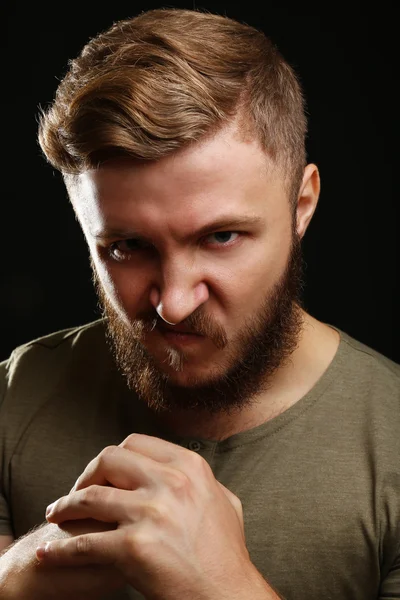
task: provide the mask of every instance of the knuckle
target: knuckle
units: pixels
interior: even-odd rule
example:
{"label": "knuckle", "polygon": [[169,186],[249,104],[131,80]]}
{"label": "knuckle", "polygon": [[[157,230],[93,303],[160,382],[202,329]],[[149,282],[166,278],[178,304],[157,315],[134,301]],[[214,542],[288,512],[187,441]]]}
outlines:
{"label": "knuckle", "polygon": [[120,447],[127,449],[134,449],[137,445],[139,438],[139,434],[135,433],[131,433],[120,445]]}
{"label": "knuckle", "polygon": [[75,541],[75,550],[74,554],[77,556],[87,556],[90,554],[91,546],[90,538],[86,536],[78,536]]}
{"label": "knuckle", "polygon": [[82,507],[91,507],[99,502],[103,486],[92,485],[80,491],[80,500],[79,502]]}
{"label": "knuckle", "polygon": [[74,484],[69,493],[71,494],[73,492],[78,490],[83,479],[82,475],[78,477]]}
{"label": "knuckle", "polygon": [[164,524],[168,520],[169,513],[166,508],[162,503],[158,502],[153,502],[147,504],[144,510],[145,515],[146,519],[150,520],[153,524],[160,525]]}
{"label": "knuckle", "polygon": [[188,476],[183,472],[179,470],[175,469],[170,469],[168,472],[168,487],[174,492],[184,492],[189,488],[190,484],[190,480]]}
{"label": "knuckle", "polygon": [[234,506],[234,507],[241,516],[243,516],[243,505],[241,500],[236,495],[232,494],[232,498],[231,499]]}
{"label": "knuckle", "polygon": [[239,516],[240,520],[243,520],[244,513],[243,512],[243,505],[241,499],[227,488],[221,484],[219,485],[221,485],[226,496],[233,507],[238,516]]}
{"label": "knuckle", "polygon": [[188,468],[190,473],[194,473],[196,479],[202,478],[207,479],[211,478],[215,479],[211,468],[205,459],[200,455],[192,451],[192,456],[189,457],[189,466]]}
{"label": "knuckle", "polygon": [[130,532],[126,534],[124,539],[122,543],[124,550],[128,556],[136,557],[134,558],[138,559],[145,559],[146,555],[152,554],[152,544],[154,544],[154,540],[146,529],[142,527],[143,528],[139,528],[134,532]]}
{"label": "knuckle", "polygon": [[98,456],[98,461],[100,464],[104,464],[112,455],[114,455],[117,449],[117,446],[113,445],[111,445],[106,447],[102,450]]}
{"label": "knuckle", "polygon": [[202,470],[207,469],[208,465],[208,464],[204,458],[199,454],[193,451],[188,451],[190,452],[188,458],[191,467],[196,469],[198,470]]}

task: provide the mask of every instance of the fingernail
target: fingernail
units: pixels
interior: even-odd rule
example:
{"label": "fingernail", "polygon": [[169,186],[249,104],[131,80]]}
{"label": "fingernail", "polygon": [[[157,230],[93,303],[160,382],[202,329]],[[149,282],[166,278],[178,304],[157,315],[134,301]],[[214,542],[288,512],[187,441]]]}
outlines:
{"label": "fingernail", "polygon": [[36,551],[36,555],[38,559],[38,560],[42,560],[49,553],[51,544],[50,542],[47,542],[37,547]]}
{"label": "fingernail", "polygon": [[47,506],[46,511],[46,515],[45,513],[46,519],[51,514],[55,505],[55,502],[54,502]]}

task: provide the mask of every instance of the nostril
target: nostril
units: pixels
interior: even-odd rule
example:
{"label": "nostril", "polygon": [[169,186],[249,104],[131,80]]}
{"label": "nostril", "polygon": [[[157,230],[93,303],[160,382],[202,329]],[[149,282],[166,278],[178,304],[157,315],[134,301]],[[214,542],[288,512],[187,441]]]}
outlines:
{"label": "nostril", "polygon": [[160,293],[156,287],[153,287],[150,292],[150,296],[149,296],[151,304],[155,307],[159,307],[158,306],[160,303]]}
{"label": "nostril", "polygon": [[156,306],[156,310],[161,319],[166,323],[170,325],[175,325],[178,323],[174,323],[165,319],[162,314],[163,307],[161,302]]}
{"label": "nostril", "polygon": [[195,292],[195,301],[203,303],[207,301],[209,297],[209,291],[207,285],[203,282],[202,282],[196,287]]}

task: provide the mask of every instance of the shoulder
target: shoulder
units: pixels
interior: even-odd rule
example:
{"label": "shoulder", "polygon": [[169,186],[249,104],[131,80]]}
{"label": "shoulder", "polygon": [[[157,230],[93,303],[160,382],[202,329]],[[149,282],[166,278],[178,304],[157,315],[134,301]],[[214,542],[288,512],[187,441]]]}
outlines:
{"label": "shoulder", "polygon": [[45,390],[56,384],[57,380],[66,372],[76,371],[83,368],[87,370],[91,363],[109,360],[109,353],[106,342],[104,321],[102,319],[84,325],[55,332],[31,341],[15,348],[8,359],[0,364],[0,411],[9,392],[13,390],[23,391],[23,397],[32,398],[34,390]]}
{"label": "shoulder", "polygon": [[80,326],[60,330],[44,336],[37,338],[15,348],[10,356],[10,360],[14,360],[28,352],[36,351],[42,348],[53,351],[63,346],[67,346],[71,347],[81,342],[86,339],[105,335],[104,319],[100,319]]}
{"label": "shoulder", "polygon": [[374,381],[392,385],[394,389],[400,390],[400,365],[372,348],[354,338],[347,333],[336,328],[339,332],[341,337],[340,349],[343,357],[343,363],[346,365],[348,373],[353,375],[358,376],[364,381],[373,379]]}
{"label": "shoulder", "polygon": [[7,364],[16,366],[21,359],[27,355],[32,358],[37,354],[41,354],[43,349],[53,354],[58,352],[62,353],[65,349],[74,350],[78,350],[88,342],[92,343],[94,339],[98,339],[105,338],[105,328],[103,319],[101,319],[79,326],[65,329],[57,331],[30,341],[15,348],[7,361],[0,363],[3,367]]}
{"label": "shoulder", "polygon": [[341,339],[338,351],[332,365],[331,374],[332,385],[330,389],[336,398],[340,397],[340,404],[347,413],[354,411],[354,418],[358,421],[363,413],[367,424],[373,423],[382,425],[382,432],[392,429],[393,431],[400,427],[400,365],[382,354],[339,329],[335,328],[340,333]]}

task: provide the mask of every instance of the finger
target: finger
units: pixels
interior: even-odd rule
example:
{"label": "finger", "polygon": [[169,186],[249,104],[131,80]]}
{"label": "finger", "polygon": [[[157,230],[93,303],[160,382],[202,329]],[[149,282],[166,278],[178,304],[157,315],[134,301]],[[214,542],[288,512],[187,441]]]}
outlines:
{"label": "finger", "polygon": [[46,514],[46,518],[48,522],[59,524],[65,521],[70,521],[88,518],[107,523],[117,523],[122,524],[135,521],[135,514],[138,513],[138,519],[141,504],[135,501],[135,497],[131,491],[121,490],[111,487],[92,485],[89,487],[79,490],[61,498],[47,508]]}
{"label": "finger", "polygon": [[[110,485],[123,489],[135,489],[139,487],[149,485],[159,480],[163,471],[166,477],[173,476],[173,469],[188,475],[193,472],[193,460],[206,462],[198,454],[156,438],[133,433],[119,446],[108,446],[96,457],[89,464],[74,486],[71,491],[75,491],[91,485]],[[137,446],[136,441],[137,435],[140,435],[139,449],[142,452],[136,452],[133,448]],[[164,455],[160,451],[164,447]],[[164,460],[157,460],[162,456]],[[149,454],[143,454],[146,450]]]}
{"label": "finger", "polygon": [[133,433],[128,436],[119,446],[144,455],[160,463],[174,463],[180,460],[189,453],[193,452],[178,445],[160,438],[143,434]]}
{"label": "finger", "polygon": [[183,473],[187,477],[193,477],[198,470],[202,471],[205,468],[210,471],[209,465],[203,457],[196,452],[159,438],[154,437],[143,434],[137,434],[135,433],[128,436],[119,446],[121,447],[150,458],[157,463],[165,465]]}
{"label": "finger", "polygon": [[131,490],[147,484],[155,475],[155,470],[157,466],[154,460],[148,457],[118,446],[110,446],[102,450],[99,455],[92,460],[78,479],[71,491],[76,491],[92,485],[111,485],[120,489]]}
{"label": "finger", "polygon": [[36,556],[39,561],[45,565],[64,566],[106,565],[112,565],[116,563],[118,558],[118,549],[121,545],[121,532],[116,530],[106,532],[85,534],[69,538],[57,540],[53,540],[40,545],[36,550]]}
{"label": "finger", "polygon": [[[116,461],[122,455],[118,453],[118,449],[133,452],[136,456],[140,455],[161,464],[167,464],[185,472],[185,459],[192,458],[194,454],[198,457],[194,452],[167,441],[146,434],[131,434],[118,446],[110,446],[106,448],[94,459],[89,463],[84,472],[77,480],[71,491],[75,491],[92,484],[105,485],[110,484],[123,489],[132,489],[131,479],[132,471],[130,471],[127,479],[125,474],[117,469],[110,474],[109,478],[99,476],[99,463],[106,467],[108,463],[113,462],[113,454]],[[148,473],[152,463],[145,464],[142,460],[143,470]],[[143,483],[144,478],[140,478],[138,484]]]}

